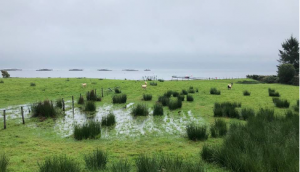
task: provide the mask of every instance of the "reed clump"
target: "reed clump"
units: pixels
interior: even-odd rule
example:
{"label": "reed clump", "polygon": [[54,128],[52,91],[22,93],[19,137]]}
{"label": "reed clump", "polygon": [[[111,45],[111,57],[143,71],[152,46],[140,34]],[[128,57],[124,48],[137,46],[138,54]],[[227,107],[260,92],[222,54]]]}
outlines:
{"label": "reed clump", "polygon": [[131,167],[128,161],[126,160],[119,160],[119,161],[112,164],[112,166],[111,171],[114,172],[129,172],[131,171]]}
{"label": "reed clump", "polygon": [[83,97],[81,96],[80,96],[77,102],[79,105],[83,105],[84,103],[85,102]]}
{"label": "reed clump", "polygon": [[190,124],[186,127],[187,135],[190,140],[197,141],[207,140],[208,136],[207,130],[207,126],[199,126],[195,124],[191,123],[193,124]]}
{"label": "reed clump", "polygon": [[177,91],[173,91],[173,97],[178,97],[179,95],[179,94]]}
{"label": "reed clump", "polygon": [[114,95],[112,99],[114,104],[117,104],[126,103],[127,99],[127,95],[125,94],[121,94],[119,95]]}
{"label": "reed clump", "polygon": [[63,106],[63,104],[62,99],[57,99],[56,102],[56,107],[60,108],[60,110]]}
{"label": "reed clump", "polygon": [[54,107],[52,103],[48,100],[45,100],[45,101],[34,104],[31,106],[32,116],[35,117],[45,117],[43,118],[53,117],[53,118],[57,116],[57,112],[56,112]]}
{"label": "reed clump", "polygon": [[97,97],[96,92],[95,90],[90,90],[92,91],[87,92],[86,96],[86,100],[89,101],[97,101]]}
{"label": "reed clump", "polygon": [[0,171],[2,172],[6,172],[7,171],[7,167],[8,167],[10,159],[9,161],[9,159],[5,153],[2,153],[0,156]]}
{"label": "reed clump", "polygon": [[119,88],[115,88],[115,93],[117,94],[121,93],[121,90]]}
{"label": "reed clump", "polygon": [[169,98],[165,96],[160,96],[158,100],[158,102],[159,102],[164,106],[168,106],[169,102]]}
{"label": "reed clump", "polygon": [[215,88],[211,88],[210,90],[210,94],[215,95],[221,95],[221,91],[220,91]]}
{"label": "reed clump", "polygon": [[280,96],[279,92],[277,92],[273,89],[269,88],[268,91],[269,92],[269,96],[274,97],[280,97]]}
{"label": "reed clump", "polygon": [[276,107],[281,108],[289,108],[290,104],[287,100],[277,98],[273,98],[273,103],[274,103]]}
{"label": "reed clump", "polygon": [[163,95],[166,97],[170,98],[172,96],[173,92],[174,91],[169,90]]}
{"label": "reed clump", "polygon": [[101,123],[96,121],[90,121],[82,125],[75,125],[74,128],[74,138],[77,140],[87,139],[91,139],[100,138],[101,136]]}
{"label": "reed clump", "polygon": [[241,111],[241,115],[239,115],[243,118],[241,119],[248,120],[250,118],[254,117],[255,115],[255,111],[253,109],[247,108],[243,108]]}
{"label": "reed clump", "polygon": [[210,129],[211,133],[211,136],[215,138],[217,137],[221,137],[225,135],[226,135],[227,131],[227,129],[226,122],[224,120],[220,119],[216,119],[214,124],[212,125]]}
{"label": "reed clump", "polygon": [[30,86],[36,86],[36,84],[34,83],[30,83]]}
{"label": "reed clump", "polygon": [[152,95],[150,94],[143,94],[143,100],[146,101],[151,101],[152,99]]}
{"label": "reed clump", "polygon": [[55,156],[46,158],[44,162],[42,164],[38,164],[40,172],[79,172],[81,171],[80,167],[78,163],[72,159],[69,158],[64,155],[60,155],[62,156]]}
{"label": "reed clump", "polygon": [[149,113],[148,108],[146,104],[139,104],[137,105],[132,108],[132,112],[131,113],[135,116],[147,116]]}
{"label": "reed clump", "polygon": [[244,96],[250,96],[251,93],[247,90],[246,89],[243,93]]}
{"label": "reed clump", "polygon": [[85,111],[96,111],[96,105],[94,101],[87,101],[85,104]]}
{"label": "reed clump", "polygon": [[230,102],[224,102],[222,103],[215,103],[214,108],[214,117],[225,117],[236,118],[240,118],[238,111],[236,109],[237,107],[241,107],[241,103],[233,102],[234,103]]}
{"label": "reed clump", "polygon": [[187,95],[189,93],[184,89],[183,88],[182,93],[183,95]]}
{"label": "reed clump", "polygon": [[168,106],[170,110],[174,110],[182,107],[182,102],[181,98],[177,98],[175,99],[170,99],[168,105]]}
{"label": "reed clump", "polygon": [[153,116],[162,116],[164,114],[163,109],[163,107],[161,103],[156,103],[153,108]]}
{"label": "reed clump", "polygon": [[101,122],[101,126],[113,126],[116,122],[115,116],[111,111],[107,116],[103,117]]}
{"label": "reed clump", "polygon": [[192,95],[187,95],[187,101],[191,101],[190,102],[194,101],[194,99]]}
{"label": "reed clump", "polygon": [[87,154],[84,157],[84,158],[86,165],[87,169],[94,171],[104,170],[106,167],[107,161],[108,163],[107,153],[104,152],[104,151],[97,149],[92,152],[93,153]]}

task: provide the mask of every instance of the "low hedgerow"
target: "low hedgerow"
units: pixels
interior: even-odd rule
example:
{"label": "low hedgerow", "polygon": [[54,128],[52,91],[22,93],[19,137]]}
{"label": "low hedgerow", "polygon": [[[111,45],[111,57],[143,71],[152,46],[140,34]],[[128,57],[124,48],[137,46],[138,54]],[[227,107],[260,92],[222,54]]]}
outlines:
{"label": "low hedgerow", "polygon": [[115,88],[115,93],[117,94],[121,93],[121,90],[119,88]]}
{"label": "low hedgerow", "polygon": [[283,108],[288,108],[290,104],[287,100],[285,100],[277,98],[273,98],[273,103],[274,103],[276,107]]}
{"label": "low hedgerow", "polygon": [[150,85],[153,86],[157,86],[157,82],[150,82]]}
{"label": "low hedgerow", "polygon": [[114,95],[112,99],[114,104],[119,103],[119,104],[122,103],[126,103],[127,99],[127,95],[126,94],[122,94],[120,95]]}
{"label": "low hedgerow", "polygon": [[169,98],[165,96],[160,96],[158,100],[158,102],[159,102],[164,106],[168,106],[169,102]]}
{"label": "low hedgerow", "polygon": [[215,88],[211,88],[210,90],[210,94],[215,95],[220,95],[222,93]]}
{"label": "low hedgerow", "polygon": [[81,96],[80,96],[77,102],[78,104],[83,105],[84,103],[84,98]]}
{"label": "low hedgerow", "polygon": [[39,168],[39,172],[80,172],[81,170],[79,164],[80,163],[78,163],[72,159],[69,158],[64,155],[62,156],[55,156],[46,158],[44,162],[42,164],[38,164]]}
{"label": "low hedgerow", "polygon": [[176,91],[173,92],[173,97],[178,97],[179,95],[180,94]]}
{"label": "low hedgerow", "polygon": [[236,109],[237,107],[241,107],[241,103],[232,102],[234,103],[228,102],[225,102],[221,103],[215,103],[214,108],[214,117],[223,117],[238,118],[240,117],[238,111]]}
{"label": "low hedgerow", "polygon": [[97,101],[96,91],[94,90],[90,90],[92,91],[87,92],[86,96],[86,100],[89,101]]}
{"label": "low hedgerow", "polygon": [[166,97],[170,98],[172,96],[173,92],[174,91],[169,90],[163,95]]}
{"label": "low hedgerow", "polygon": [[226,123],[225,121],[221,119],[217,119],[216,121],[215,119],[215,124],[212,125],[210,129],[211,133],[211,136],[215,138],[217,137],[221,137],[225,135],[226,135],[227,131]]}
{"label": "low hedgerow", "polygon": [[244,96],[250,96],[251,93],[247,90],[246,89],[243,93]]}
{"label": "low hedgerow", "polygon": [[101,122],[101,126],[111,126],[115,124],[116,122],[115,116],[111,111],[107,116],[103,117]]}
{"label": "low hedgerow", "polygon": [[132,108],[132,112],[131,113],[135,116],[147,116],[149,114],[147,105],[145,104],[139,104],[137,105]]}
{"label": "low hedgerow", "polygon": [[131,167],[128,161],[126,160],[119,160],[118,162],[114,162],[112,165],[111,170],[113,172],[129,172],[131,171]]}
{"label": "low hedgerow", "polygon": [[151,101],[152,99],[152,95],[150,94],[143,94],[143,100],[146,101]]}
{"label": "low hedgerow", "polygon": [[187,95],[187,101],[194,101],[194,99],[192,95]]}
{"label": "low hedgerow", "polygon": [[189,139],[195,141],[202,140],[206,140],[208,138],[207,127],[205,126],[198,126],[195,124],[191,124],[186,127],[187,135]]}
{"label": "low hedgerow", "polygon": [[57,99],[56,102],[56,107],[61,108],[63,107],[63,104],[62,99]]}
{"label": "low hedgerow", "polygon": [[168,106],[170,110],[174,110],[182,107],[182,102],[181,98],[178,98],[174,99],[170,99],[169,104],[168,102]]}
{"label": "low hedgerow", "polygon": [[0,171],[2,172],[6,172],[7,170],[8,165],[9,163],[9,159],[5,153],[4,153],[0,155]]}
{"label": "low hedgerow", "polygon": [[187,95],[189,93],[187,91],[183,89],[182,92],[183,95]]}
{"label": "low hedgerow", "polygon": [[34,104],[31,106],[32,116],[35,117],[46,117],[44,118],[52,117],[56,117],[57,113],[55,110],[54,106],[53,105],[49,100],[45,100],[45,101]]}
{"label": "low hedgerow", "polygon": [[241,111],[241,115],[240,116],[245,120],[249,120],[247,119],[251,118],[255,116],[255,113],[253,109],[247,108],[243,108]]}
{"label": "low hedgerow", "polygon": [[162,116],[164,114],[163,111],[163,107],[161,103],[156,103],[153,108],[153,116]]}
{"label": "low hedgerow", "polygon": [[269,88],[268,90],[269,92],[269,96],[274,97],[280,97],[280,94],[273,89]]}
{"label": "low hedgerow", "polygon": [[77,140],[87,139],[91,139],[100,138],[101,136],[101,123],[96,121],[90,121],[82,125],[75,125],[74,128],[74,138]]}
{"label": "low hedgerow", "polygon": [[107,153],[103,152],[102,150],[96,149],[91,153],[84,156],[84,158],[86,165],[87,169],[92,170],[90,171],[95,171],[102,170],[106,168],[107,161]]}
{"label": "low hedgerow", "polygon": [[96,106],[94,101],[87,101],[85,105],[85,111],[95,111],[96,110]]}
{"label": "low hedgerow", "polygon": [[36,86],[36,84],[34,83],[30,83],[30,86]]}

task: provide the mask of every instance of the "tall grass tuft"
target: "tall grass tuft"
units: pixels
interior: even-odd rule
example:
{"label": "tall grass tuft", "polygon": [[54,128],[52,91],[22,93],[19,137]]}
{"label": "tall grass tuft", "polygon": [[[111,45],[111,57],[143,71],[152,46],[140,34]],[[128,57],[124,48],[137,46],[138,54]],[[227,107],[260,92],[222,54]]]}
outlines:
{"label": "tall grass tuft", "polygon": [[91,153],[84,156],[84,158],[86,165],[87,169],[94,171],[102,170],[106,168],[107,161],[107,153],[103,152],[102,150],[96,149]]}
{"label": "tall grass tuft", "polygon": [[131,171],[131,167],[128,161],[126,160],[119,160],[119,161],[112,164],[112,166],[111,171],[114,172],[129,172]]}
{"label": "tall grass tuft", "polygon": [[178,97],[179,95],[180,94],[176,91],[173,92],[173,97]]}
{"label": "tall grass tuft", "polygon": [[199,93],[198,92],[200,91],[196,88],[195,92]]}
{"label": "tall grass tuft", "polygon": [[180,94],[178,97],[180,99],[182,100],[180,101],[184,101],[185,96]]}
{"label": "tall grass tuft", "polygon": [[241,117],[245,120],[249,120],[247,119],[251,118],[255,116],[255,113],[253,109],[245,108],[244,107],[241,111]]}
{"label": "tall grass tuft", "polygon": [[102,118],[101,125],[102,126],[111,126],[115,124],[116,122],[115,116],[111,111],[107,116]]}
{"label": "tall grass tuft", "polygon": [[187,95],[189,93],[187,91],[183,89],[182,92],[183,95]]}
{"label": "tall grass tuft", "polygon": [[174,99],[170,99],[169,104],[168,102],[168,106],[170,110],[174,110],[182,107],[182,102],[181,98],[177,97],[179,98]]}
{"label": "tall grass tuft", "polygon": [[54,106],[53,105],[49,100],[45,100],[45,101],[37,103],[38,104],[33,104],[31,107],[32,113],[34,118],[35,117],[46,117],[44,118],[52,117],[56,117],[57,113],[55,110]]}
{"label": "tall grass tuft", "polygon": [[162,116],[164,114],[163,111],[163,107],[161,103],[156,103],[153,108],[153,116]]}
{"label": "tall grass tuft", "polygon": [[61,108],[63,107],[62,99],[57,99],[56,102],[56,107]]}
{"label": "tall grass tuft", "polygon": [[190,88],[188,91],[188,93],[195,93],[195,90]]}
{"label": "tall grass tuft", "polygon": [[187,95],[187,101],[194,101],[194,99],[192,95]]}
{"label": "tall grass tuft", "polygon": [[220,95],[222,93],[215,88],[211,88],[210,90],[210,94],[215,95]]}
{"label": "tall grass tuft", "polygon": [[7,171],[7,167],[9,163],[9,159],[6,155],[6,153],[5,155],[4,153],[0,155],[0,171],[2,172],[6,172]]}
{"label": "tall grass tuft", "polygon": [[164,96],[160,96],[158,100],[158,102],[159,102],[164,106],[168,106],[169,102],[169,98]]}
{"label": "tall grass tuft", "polygon": [[80,96],[77,102],[78,104],[83,105],[84,103],[84,99],[81,95],[81,98]]}
{"label": "tall grass tuft", "polygon": [[270,88],[268,89],[269,95],[269,96],[276,97],[280,97],[280,95],[277,91],[276,93],[275,90]]}
{"label": "tall grass tuft", "polygon": [[206,140],[208,137],[207,131],[207,127],[205,126],[198,126],[195,124],[189,124],[186,128],[188,138],[191,140],[195,141],[202,140]]}
{"label": "tall grass tuft", "polygon": [[30,83],[30,86],[36,86],[36,84],[34,83]]}
{"label": "tall grass tuft", "polygon": [[94,139],[100,137],[101,137],[101,123],[96,121],[89,121],[81,126],[79,125],[75,125],[74,128],[74,137],[76,140],[89,139]]}
{"label": "tall grass tuft", "polygon": [[68,158],[64,155],[65,156],[55,156],[46,158],[44,162],[42,164],[38,164],[40,172],[80,172],[81,170],[79,164],[72,159]]}
{"label": "tall grass tuft", "polygon": [[169,90],[163,95],[166,97],[170,98],[172,96],[173,92],[174,91]]}
{"label": "tall grass tuft", "polygon": [[4,81],[2,80],[0,80],[0,83],[4,83]]}
{"label": "tall grass tuft", "polygon": [[96,106],[94,101],[87,101],[85,105],[85,111],[95,111],[96,110]]}
{"label": "tall grass tuft", "polygon": [[244,96],[250,96],[251,93],[247,90],[246,89],[243,93]]}
{"label": "tall grass tuft", "polygon": [[147,116],[149,114],[147,105],[145,104],[139,104],[135,106],[132,108],[132,114],[135,116]]}
{"label": "tall grass tuft", "polygon": [[233,102],[235,103],[228,102],[225,102],[221,103],[215,103],[214,108],[214,117],[225,117],[236,118],[240,118],[238,111],[236,109],[237,107],[241,107],[241,103],[239,103]]}
{"label": "tall grass tuft", "polygon": [[87,92],[86,96],[86,100],[89,101],[97,101],[97,98],[95,90],[91,90],[90,92]]}
{"label": "tall grass tuft", "polygon": [[215,155],[217,148],[209,145],[205,144],[202,149],[201,153],[200,154],[203,160],[205,160],[207,162],[212,163],[216,161],[215,159],[214,159],[216,155]]}
{"label": "tall grass tuft", "polygon": [[290,105],[290,103],[286,100],[281,99],[277,98],[273,98],[273,103],[274,103],[276,107],[283,108],[288,108]]}
{"label": "tall grass tuft", "polygon": [[215,138],[217,137],[221,137],[225,135],[226,135],[227,131],[226,123],[225,121],[221,119],[217,119],[216,121],[215,119],[215,124],[212,125],[210,129],[211,133],[211,136]]}
{"label": "tall grass tuft", "polygon": [[121,93],[121,90],[117,88],[115,88],[115,93],[117,94]]}
{"label": "tall grass tuft", "polygon": [[150,94],[143,94],[143,100],[146,101],[151,101],[152,99],[152,95]]}
{"label": "tall grass tuft", "polygon": [[299,98],[296,103],[297,103],[295,107],[294,108],[295,111],[299,112]]}
{"label": "tall grass tuft", "polygon": [[126,94],[123,94],[119,95],[114,95],[112,99],[114,104],[116,104],[119,103],[117,104],[126,103],[127,99],[127,95]]}
{"label": "tall grass tuft", "polygon": [[157,86],[157,82],[150,82],[150,85],[153,86]]}

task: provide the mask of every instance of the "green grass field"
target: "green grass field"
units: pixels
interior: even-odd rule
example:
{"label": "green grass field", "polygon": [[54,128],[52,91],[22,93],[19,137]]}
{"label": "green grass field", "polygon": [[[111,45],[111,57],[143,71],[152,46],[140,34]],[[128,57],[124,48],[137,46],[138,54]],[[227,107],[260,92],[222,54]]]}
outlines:
{"label": "green grass field", "polygon": [[[121,89],[122,93],[127,94],[127,103],[137,103],[142,102],[143,93],[152,94],[152,101],[143,101],[150,109],[162,94],[169,90],[181,92],[182,88],[188,90],[191,85],[200,91],[193,94],[194,100],[193,102],[184,101],[181,109],[170,111],[166,106],[164,108],[165,113],[175,116],[178,115],[178,111],[187,112],[192,111],[195,117],[203,118],[206,122],[208,126],[214,123],[213,111],[214,103],[227,101],[234,102],[240,102],[243,108],[251,108],[257,111],[261,108],[269,108],[275,110],[275,114],[280,116],[284,114],[287,109],[279,108],[275,107],[271,97],[269,97],[268,88],[274,89],[280,93],[280,98],[287,99],[290,103],[289,109],[294,111],[294,107],[299,97],[299,87],[279,84],[238,84],[236,80],[188,81],[172,81],[158,82],[158,86],[151,86],[148,81],[147,91],[141,88],[143,81],[114,80],[84,79],[49,78],[45,79],[35,78],[26,79],[16,78],[11,78],[7,79],[1,79],[5,82],[0,84],[0,108],[9,108],[9,106],[32,103],[48,99],[55,100],[59,98],[63,98],[70,101],[73,95],[76,103],[80,94],[85,96],[86,92],[97,88],[97,95],[101,95],[101,88],[104,88],[104,96],[101,102],[96,103],[98,107],[106,104],[112,104],[112,97],[115,92],[108,92],[107,89],[117,87]],[[122,158],[127,158],[134,169],[134,159],[141,153],[152,154],[157,152],[161,152],[169,154],[177,154],[184,157],[187,161],[196,162],[202,162],[203,166],[209,171],[228,171],[216,165],[205,163],[200,157],[200,152],[204,144],[218,144],[222,143],[223,138],[214,138],[210,137],[205,141],[200,141],[196,142],[188,140],[186,135],[162,133],[161,135],[148,134],[137,137],[116,137],[108,139],[102,139],[77,141],[72,137],[63,137],[54,130],[55,119],[48,119],[42,122],[37,119],[26,119],[26,125],[20,124],[21,119],[21,115],[20,118],[7,121],[7,129],[3,130],[3,118],[0,118],[0,153],[4,151],[10,159],[10,163],[8,167],[9,171],[38,171],[38,163],[42,163],[45,158],[54,155],[64,154],[74,159],[80,164],[82,171],[86,171],[83,158],[86,153],[90,153],[97,148],[104,150],[108,152],[108,166]],[[210,95],[209,90],[214,87],[221,91],[221,95]],[[224,118],[228,125],[234,122],[239,122],[244,123],[244,121],[237,119]],[[242,92],[246,90],[251,92],[251,96],[244,96]],[[234,82],[231,90],[227,90],[227,84]],[[124,104],[114,105],[114,108],[123,108]],[[81,83],[87,83],[87,88],[82,88]],[[154,117],[159,121],[164,117]],[[37,86],[29,86],[34,82]]]}

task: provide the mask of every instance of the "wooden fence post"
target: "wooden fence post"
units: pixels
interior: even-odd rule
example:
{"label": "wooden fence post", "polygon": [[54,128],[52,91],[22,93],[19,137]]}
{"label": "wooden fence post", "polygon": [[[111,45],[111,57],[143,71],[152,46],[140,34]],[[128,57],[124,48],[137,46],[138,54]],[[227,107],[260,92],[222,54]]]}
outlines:
{"label": "wooden fence post", "polygon": [[21,112],[23,124],[25,124],[24,115],[23,106],[21,106]]}
{"label": "wooden fence post", "polygon": [[63,97],[62,100],[63,111],[65,111],[65,105]]}
{"label": "wooden fence post", "polygon": [[6,117],[5,110],[3,110],[4,122],[4,129],[6,129]]}

